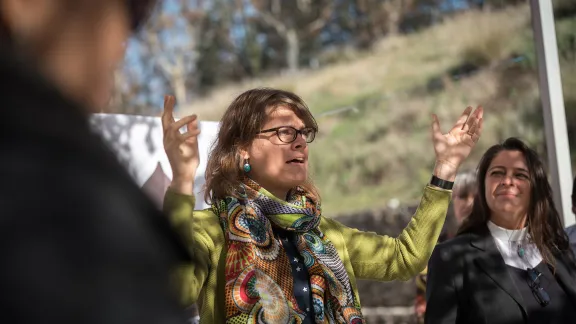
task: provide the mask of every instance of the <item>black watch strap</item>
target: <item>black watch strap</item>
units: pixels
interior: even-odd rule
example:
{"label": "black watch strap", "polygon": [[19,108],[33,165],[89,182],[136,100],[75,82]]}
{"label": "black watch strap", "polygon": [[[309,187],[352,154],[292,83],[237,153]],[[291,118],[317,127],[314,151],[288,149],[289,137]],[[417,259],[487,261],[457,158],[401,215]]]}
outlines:
{"label": "black watch strap", "polygon": [[432,177],[430,181],[430,184],[440,188],[448,190],[452,190],[454,184],[455,183],[451,181],[447,181],[439,178],[434,175],[432,175]]}

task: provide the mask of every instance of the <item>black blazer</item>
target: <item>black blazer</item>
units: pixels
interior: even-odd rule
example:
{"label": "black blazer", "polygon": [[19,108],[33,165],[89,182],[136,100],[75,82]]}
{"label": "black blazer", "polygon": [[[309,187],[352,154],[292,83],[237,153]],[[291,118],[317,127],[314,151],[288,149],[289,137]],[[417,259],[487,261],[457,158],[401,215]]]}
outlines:
{"label": "black blazer", "polygon": [[7,51],[4,43],[0,48],[0,233],[0,323],[42,323],[127,324],[184,323],[185,319],[174,288],[170,285],[174,268],[191,257],[165,217],[140,190],[101,139],[90,131],[87,112],[63,95],[33,69],[33,62],[22,62],[23,58]]}
{"label": "black blazer", "polygon": [[[437,245],[429,262],[427,288],[427,307],[425,317],[425,324],[446,324],[451,323],[473,324],[477,323],[488,324],[521,324],[526,323],[527,315],[522,298],[512,279],[488,229],[486,225],[475,233],[469,233],[458,236],[444,243]],[[556,278],[572,303],[576,308],[576,267],[566,252],[556,254]]]}

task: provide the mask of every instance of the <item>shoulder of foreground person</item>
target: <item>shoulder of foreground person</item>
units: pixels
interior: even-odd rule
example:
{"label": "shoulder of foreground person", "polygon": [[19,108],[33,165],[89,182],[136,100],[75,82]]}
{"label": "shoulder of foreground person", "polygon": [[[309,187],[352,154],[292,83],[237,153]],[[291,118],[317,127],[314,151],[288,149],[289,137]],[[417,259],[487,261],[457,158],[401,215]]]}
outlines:
{"label": "shoulder of foreground person", "polygon": [[156,227],[158,223],[153,219],[162,217],[138,191],[135,185],[122,181],[91,162],[69,152],[65,154],[56,147],[52,150],[45,146],[24,145],[12,150],[3,149],[0,165],[0,232],[0,249],[4,260],[0,273],[4,295],[11,297],[1,302],[5,311],[0,314],[0,322],[9,322],[17,317],[20,323],[182,323],[183,315],[169,282],[172,267],[178,262],[177,253],[170,242],[170,234]]}

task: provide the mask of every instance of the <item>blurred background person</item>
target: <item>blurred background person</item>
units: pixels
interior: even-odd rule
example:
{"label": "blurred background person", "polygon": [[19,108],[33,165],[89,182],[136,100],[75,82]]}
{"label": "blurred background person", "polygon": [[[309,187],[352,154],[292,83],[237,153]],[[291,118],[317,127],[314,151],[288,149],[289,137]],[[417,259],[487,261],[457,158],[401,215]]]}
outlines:
{"label": "blurred background person", "polygon": [[572,323],[576,317],[576,267],[560,217],[552,199],[551,189],[542,163],[537,153],[515,138],[509,138],[501,144],[494,145],[486,151],[479,164],[477,191],[470,215],[464,221],[456,237],[437,246],[430,260],[427,287],[427,307],[425,317],[425,323],[492,323],[496,324],[537,323]]}
{"label": "blurred background person", "polygon": [[90,130],[88,122],[89,113],[100,110],[107,103],[112,87],[112,73],[124,56],[124,44],[131,33],[138,29],[155,5],[155,0],[52,0],[0,0],[0,96],[2,100],[0,111],[0,249],[2,264],[0,271],[0,323],[183,323],[183,318],[173,290],[169,285],[172,268],[189,256],[162,215],[133,182],[114,156]]}
{"label": "blurred background person", "polygon": [[[465,171],[458,174],[454,184],[452,196],[452,202],[447,215],[446,221],[438,242],[440,243],[455,236],[457,229],[462,223],[465,218],[470,214],[476,190],[476,171]],[[424,323],[424,317],[426,309],[426,286],[428,267],[415,278],[416,288],[415,311],[418,323]]]}
{"label": "blurred background person", "polygon": [[[476,171],[466,171],[457,175],[453,190],[452,199],[454,219],[456,224],[455,228],[458,228],[470,213],[472,210],[473,203],[476,192],[477,185],[476,180]],[[456,234],[455,231],[450,231],[452,235],[450,238]]]}

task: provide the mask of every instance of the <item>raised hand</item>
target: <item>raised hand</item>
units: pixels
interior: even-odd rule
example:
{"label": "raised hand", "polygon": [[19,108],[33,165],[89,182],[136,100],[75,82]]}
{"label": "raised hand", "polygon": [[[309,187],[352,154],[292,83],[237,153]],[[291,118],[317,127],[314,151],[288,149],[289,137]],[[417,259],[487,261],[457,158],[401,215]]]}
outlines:
{"label": "raised hand", "polygon": [[[162,116],[163,138],[164,148],[172,169],[173,175],[171,188],[183,194],[192,194],[195,175],[200,162],[197,136],[200,134],[197,117],[196,115],[187,116],[177,121],[174,120],[173,111],[175,100],[173,96],[167,95],[164,99],[164,110]],[[179,129],[186,125],[187,127],[187,132],[181,134]]]}
{"label": "raised hand", "polygon": [[461,164],[468,156],[480,137],[483,129],[483,108],[479,106],[473,111],[472,107],[466,108],[456,123],[448,133],[443,134],[440,128],[438,117],[433,114],[432,133],[432,137],[436,158],[436,164],[434,174],[439,178],[450,181],[454,181],[458,169]]}

